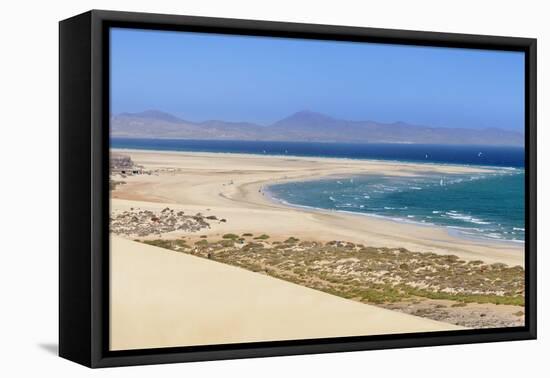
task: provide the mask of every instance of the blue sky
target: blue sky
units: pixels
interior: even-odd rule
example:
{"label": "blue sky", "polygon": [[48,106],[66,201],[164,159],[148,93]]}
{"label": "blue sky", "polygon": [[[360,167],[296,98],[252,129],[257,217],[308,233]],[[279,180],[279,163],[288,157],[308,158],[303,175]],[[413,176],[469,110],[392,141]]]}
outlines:
{"label": "blue sky", "polygon": [[269,124],[300,110],[310,110],[349,120],[370,120],[382,122],[401,122],[438,127],[459,127],[476,128],[495,127],[524,131],[524,53],[477,50],[275,38],[220,35],[116,28],[111,30],[111,113],[136,112],[152,109],[168,112],[191,121],[199,121],[215,119]]}

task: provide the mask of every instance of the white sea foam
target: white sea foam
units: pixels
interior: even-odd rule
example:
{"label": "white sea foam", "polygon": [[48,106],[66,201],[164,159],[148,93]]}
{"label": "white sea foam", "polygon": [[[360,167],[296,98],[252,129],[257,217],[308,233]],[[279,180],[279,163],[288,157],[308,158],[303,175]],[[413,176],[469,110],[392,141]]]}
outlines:
{"label": "white sea foam", "polygon": [[[473,238],[486,238],[494,240],[509,241],[517,243],[524,243],[520,239],[525,229],[521,227],[510,227],[498,224],[482,217],[473,216],[461,209],[457,210],[429,210],[428,212],[431,216],[421,213],[415,214],[414,209],[406,212],[407,207],[400,207],[390,202],[385,206],[380,206],[384,204],[386,196],[393,192],[400,192],[404,190],[445,190],[445,188],[439,189],[440,177],[427,176],[416,180],[398,180],[382,183],[369,183],[365,185],[361,178],[354,181],[360,191],[356,192],[350,188],[342,186],[333,190],[323,191],[325,197],[334,203],[334,209],[327,209],[291,204],[285,201],[278,201],[289,205],[309,209],[325,210],[390,219],[395,221],[423,225],[436,225],[432,221],[448,230],[456,230],[456,233]],[[457,177],[446,176],[443,180],[445,185],[478,180],[502,175],[521,174],[521,170],[512,169],[496,174],[479,174]],[[345,185],[349,181],[342,178],[340,182],[334,179],[333,184]],[[380,198],[379,208],[371,205],[371,201],[377,203]],[[290,193],[284,193],[287,198],[291,197]],[[370,200],[368,207],[366,200]]]}
{"label": "white sea foam", "polygon": [[470,215],[462,214],[455,211],[451,211],[445,213],[448,217],[455,220],[459,220],[471,223],[483,225],[491,224],[491,222],[488,222],[472,216]]}

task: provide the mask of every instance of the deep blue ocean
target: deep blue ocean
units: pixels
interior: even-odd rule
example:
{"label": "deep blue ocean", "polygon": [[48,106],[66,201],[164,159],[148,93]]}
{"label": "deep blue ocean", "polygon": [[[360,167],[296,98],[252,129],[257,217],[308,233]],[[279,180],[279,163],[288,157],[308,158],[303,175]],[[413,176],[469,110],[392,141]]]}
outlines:
{"label": "deep blue ocean", "polygon": [[475,146],[404,144],[362,144],[340,143],[289,142],[235,141],[157,139],[111,138],[111,148],[177,151],[215,152],[302,156],[319,157],[330,157],[360,159],[373,159],[439,163],[512,167],[524,167],[524,149],[520,147]]}
{"label": "deep blue ocean", "polygon": [[111,148],[177,151],[216,152],[360,159],[371,159],[495,167],[495,173],[446,175],[427,173],[412,177],[388,176],[384,174],[327,179],[271,185],[266,190],[275,199],[292,205],[357,213],[373,216],[385,217],[400,221],[443,226],[454,232],[470,237],[523,242],[525,233],[524,194],[525,181],[524,166],[524,149],[520,147],[390,144],[360,144],[238,141],[212,141],[112,138]]}

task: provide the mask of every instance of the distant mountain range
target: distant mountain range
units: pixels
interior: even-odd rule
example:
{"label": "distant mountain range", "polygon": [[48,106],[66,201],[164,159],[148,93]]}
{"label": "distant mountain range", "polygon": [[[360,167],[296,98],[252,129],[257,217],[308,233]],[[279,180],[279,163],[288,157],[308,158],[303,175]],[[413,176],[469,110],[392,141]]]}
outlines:
{"label": "distant mountain range", "polygon": [[507,145],[524,146],[524,135],[518,132],[495,128],[476,129],[460,128],[447,128],[413,125],[401,122],[387,124],[370,121],[351,121],[338,119],[319,113],[308,111],[298,112],[267,126],[244,122],[229,122],[216,120],[200,122],[193,122],[182,119],[170,114],[154,110],[137,113],[122,113],[111,117],[111,136],[116,137],[143,138],[160,138],[210,140],[288,141],[376,143],[452,144],[475,145]]}

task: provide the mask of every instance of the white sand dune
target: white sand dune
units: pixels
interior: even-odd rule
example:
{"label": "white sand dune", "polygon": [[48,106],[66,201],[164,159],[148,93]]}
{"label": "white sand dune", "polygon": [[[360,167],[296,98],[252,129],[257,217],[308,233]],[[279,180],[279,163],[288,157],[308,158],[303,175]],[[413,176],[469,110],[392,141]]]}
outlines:
{"label": "white sand dune", "polygon": [[112,350],[282,340],[449,330],[461,329],[461,327],[383,309],[334,296],[260,274],[201,258],[147,245],[117,237],[111,237],[111,317],[110,346]]}

